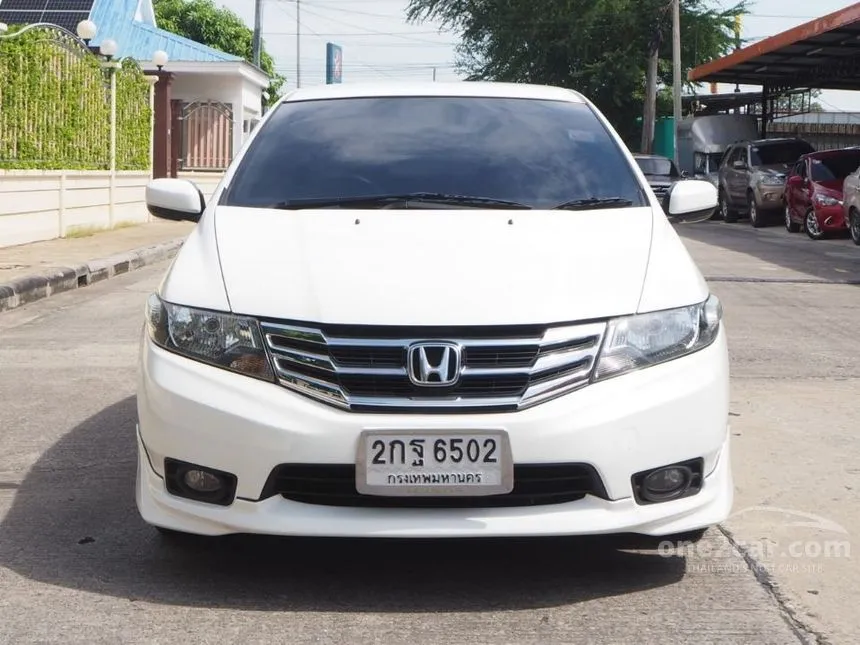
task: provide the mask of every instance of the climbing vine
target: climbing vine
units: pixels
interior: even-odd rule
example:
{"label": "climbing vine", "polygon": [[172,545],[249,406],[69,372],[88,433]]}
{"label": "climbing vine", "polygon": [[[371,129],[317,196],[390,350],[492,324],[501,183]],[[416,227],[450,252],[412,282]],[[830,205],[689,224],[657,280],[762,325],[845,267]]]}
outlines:
{"label": "climbing vine", "polygon": [[117,170],[137,170],[150,168],[151,156],[151,118],[150,95],[151,87],[137,62],[126,58],[117,72],[116,84],[117,98]]}
{"label": "climbing vine", "polygon": [[[101,67],[99,60],[81,47],[73,38],[59,31],[46,28],[30,30],[13,38],[0,38],[0,169],[47,169],[100,170],[109,169],[110,151],[110,89],[108,72]],[[117,169],[148,169],[150,155],[150,115],[148,85],[137,65],[129,61],[117,71]]]}

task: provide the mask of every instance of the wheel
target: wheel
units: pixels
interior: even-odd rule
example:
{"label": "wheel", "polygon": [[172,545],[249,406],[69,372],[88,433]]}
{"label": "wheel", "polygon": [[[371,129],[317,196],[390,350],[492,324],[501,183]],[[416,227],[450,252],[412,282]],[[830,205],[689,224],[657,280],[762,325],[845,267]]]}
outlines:
{"label": "wheel", "polygon": [[790,210],[789,206],[786,203],[784,211],[785,225],[787,231],[791,233],[799,232],[800,228],[800,225],[791,219]]}
{"label": "wheel", "polygon": [[856,209],[852,209],[849,214],[849,230],[850,236],[854,244],[860,246],[860,214]]}
{"label": "wheel", "polygon": [[753,193],[749,192],[747,198],[750,223],[754,228],[762,228],[765,224],[763,214],[759,211]]}
{"label": "wheel", "polygon": [[804,230],[809,237],[814,240],[822,239],[824,235],[813,209],[809,209],[804,218]]}
{"label": "wheel", "polygon": [[735,223],[738,219],[737,212],[730,207],[725,191],[720,189],[718,198],[719,200],[719,207],[722,218],[726,223]]}

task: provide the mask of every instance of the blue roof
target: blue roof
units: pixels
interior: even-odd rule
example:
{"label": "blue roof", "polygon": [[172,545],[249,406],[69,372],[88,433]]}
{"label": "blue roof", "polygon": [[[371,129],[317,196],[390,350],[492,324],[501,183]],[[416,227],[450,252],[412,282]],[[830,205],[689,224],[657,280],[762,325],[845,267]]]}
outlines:
{"label": "blue roof", "polygon": [[171,62],[237,62],[245,59],[221,51],[156,27],[148,23],[136,19],[139,0],[96,0],[89,17],[97,26],[97,34],[90,44],[97,46],[105,39],[112,39],[118,43],[116,58],[130,57],[140,61],[151,61],[154,51],[161,50],[166,51]]}

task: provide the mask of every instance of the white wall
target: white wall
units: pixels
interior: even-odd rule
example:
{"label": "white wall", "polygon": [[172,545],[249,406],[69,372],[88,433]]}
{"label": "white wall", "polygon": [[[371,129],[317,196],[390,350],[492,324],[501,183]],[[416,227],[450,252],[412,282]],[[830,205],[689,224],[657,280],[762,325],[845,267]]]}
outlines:
{"label": "white wall", "polygon": [[259,118],[262,112],[262,94],[258,85],[247,79],[243,79],[243,86],[242,86],[244,110],[246,115],[252,115]]}
{"label": "white wall", "polygon": [[[77,230],[109,229],[119,224],[144,223],[152,219],[145,206],[145,188],[150,179],[149,172],[117,172],[112,186],[110,173],[106,171],[48,171],[0,170],[0,247],[10,246],[67,236]],[[221,178],[222,174],[194,173],[182,173],[181,177],[195,181],[208,200]]]}

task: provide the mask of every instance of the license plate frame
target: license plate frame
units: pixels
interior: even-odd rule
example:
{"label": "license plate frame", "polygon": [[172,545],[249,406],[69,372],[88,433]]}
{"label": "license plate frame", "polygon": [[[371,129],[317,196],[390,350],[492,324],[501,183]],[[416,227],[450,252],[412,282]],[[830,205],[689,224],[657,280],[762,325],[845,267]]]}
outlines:
{"label": "license plate frame", "polygon": [[[508,494],[513,490],[514,482],[513,458],[509,436],[506,430],[498,428],[464,429],[365,429],[360,433],[356,458],[355,481],[357,493],[365,495],[392,497],[473,497]],[[467,451],[470,438],[478,441],[481,449],[480,456],[486,457],[490,455],[490,449],[484,442],[495,437],[498,468],[481,468],[482,460],[466,469],[453,462],[444,470],[440,469],[430,470],[413,464],[391,465],[387,468],[371,463],[373,456],[369,447],[376,440],[382,440],[385,451],[391,444],[385,442],[401,439],[411,448],[409,441],[423,439],[425,452],[425,464],[431,461],[438,464],[432,454],[436,440],[445,440],[446,453],[450,445],[449,440],[459,438],[463,439],[463,451]],[[422,478],[426,475],[456,474],[455,478],[449,477],[449,481],[423,484],[402,483],[380,484],[379,479],[387,469],[391,475],[412,475]],[[489,470],[494,474],[488,483],[473,480],[480,470],[483,478]],[[473,474],[472,482],[462,480],[460,475]],[[409,454],[415,462],[415,452]]]}

